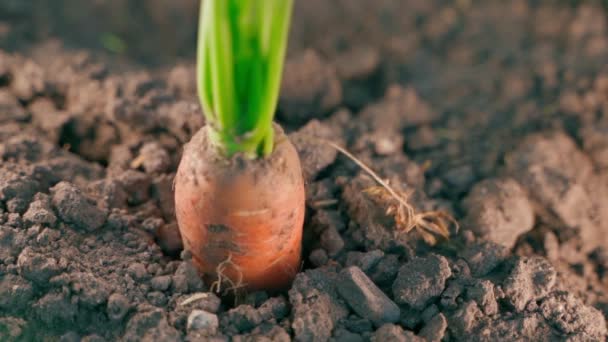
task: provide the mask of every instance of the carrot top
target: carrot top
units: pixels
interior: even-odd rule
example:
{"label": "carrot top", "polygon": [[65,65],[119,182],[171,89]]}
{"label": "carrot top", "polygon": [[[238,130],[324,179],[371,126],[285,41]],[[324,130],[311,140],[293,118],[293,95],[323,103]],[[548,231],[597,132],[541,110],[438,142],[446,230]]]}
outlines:
{"label": "carrot top", "polygon": [[212,140],[228,157],[239,151],[252,158],[266,156],[272,153],[274,144],[272,123],[277,104],[288,36],[293,0],[202,0],[199,25],[197,60],[197,75],[198,93],[207,122],[210,126]]}

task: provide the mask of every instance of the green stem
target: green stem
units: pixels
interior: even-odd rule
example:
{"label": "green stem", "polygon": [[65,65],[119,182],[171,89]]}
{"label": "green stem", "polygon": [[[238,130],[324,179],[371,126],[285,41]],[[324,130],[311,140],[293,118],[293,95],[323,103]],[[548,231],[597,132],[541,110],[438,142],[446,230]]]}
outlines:
{"label": "green stem", "polygon": [[209,73],[210,67],[210,63],[208,41],[208,34],[211,18],[211,1],[201,1],[199,21],[199,29],[197,55],[197,77],[198,93],[202,108],[207,122],[212,123],[216,122],[216,118],[212,108],[211,84],[210,82],[211,78]]}
{"label": "green stem", "polygon": [[[265,96],[261,98],[261,102],[259,110],[260,114],[260,118],[254,130],[254,135],[260,130],[260,140],[273,140],[272,135],[273,131],[272,126],[272,122],[276,109],[277,105],[286,50],[286,44],[290,22],[290,15],[293,5],[293,0],[277,0],[271,2],[274,6],[272,11],[267,12],[267,21],[272,23],[271,27],[262,26],[266,28],[262,35],[265,39],[267,50],[265,55],[268,79],[267,80]],[[272,151],[266,150],[265,156],[269,155]],[[281,44],[272,44],[272,42],[284,42]]]}
{"label": "green stem", "polygon": [[240,152],[253,158],[267,156],[272,153],[274,146],[274,137],[272,123],[276,110],[287,43],[293,0],[203,0],[199,24],[198,57],[198,76],[199,96],[207,120],[214,133],[218,145],[227,157]]}
{"label": "green stem", "polygon": [[237,107],[234,91],[234,85],[232,45],[232,36],[230,28],[229,15],[229,1],[225,0],[211,0],[212,13],[213,17],[211,35],[211,63],[212,85],[212,93],[214,105],[214,110],[219,120],[220,128],[225,133],[234,134],[235,119]]}

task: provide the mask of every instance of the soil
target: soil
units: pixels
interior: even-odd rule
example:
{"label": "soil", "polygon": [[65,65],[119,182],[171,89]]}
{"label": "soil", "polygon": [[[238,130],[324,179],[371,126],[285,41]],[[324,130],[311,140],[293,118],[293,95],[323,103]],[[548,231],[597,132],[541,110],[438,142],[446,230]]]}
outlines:
{"label": "soil", "polygon": [[[608,23],[602,1],[522,1],[309,0],[297,2],[278,118],[299,151],[308,184],[303,267],[289,290],[278,293],[253,292],[238,304],[211,292],[177,242],[172,183],[183,146],[204,123],[196,100],[193,59],[197,1],[92,1],[0,1],[0,341],[289,341],[517,341],[605,341],[608,294],[608,100]],[[450,239],[429,247],[419,232],[397,231],[394,218],[364,191],[375,184],[365,172],[330,147],[304,138],[312,133],[342,144],[401,191],[414,192],[408,199],[420,210],[447,210],[460,221],[460,230],[452,226]]]}

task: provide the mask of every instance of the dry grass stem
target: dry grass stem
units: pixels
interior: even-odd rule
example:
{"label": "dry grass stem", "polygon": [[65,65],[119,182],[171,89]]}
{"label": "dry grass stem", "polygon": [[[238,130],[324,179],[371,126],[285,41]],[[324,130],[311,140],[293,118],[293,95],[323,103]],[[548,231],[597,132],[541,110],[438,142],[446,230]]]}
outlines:
{"label": "dry grass stem", "polygon": [[408,233],[413,230],[416,230],[428,244],[433,245],[438,241],[437,236],[448,240],[449,236],[449,228],[452,223],[458,230],[458,223],[449,213],[439,210],[421,212],[417,212],[408,200],[411,194],[400,192],[396,190],[392,187],[368,166],[344,148],[335,143],[325,139],[319,138],[314,138],[330,146],[343,154],[360,167],[380,185],[378,186],[369,188],[363,191],[369,195],[378,203],[386,207],[385,213],[393,217],[398,231],[402,231]]}

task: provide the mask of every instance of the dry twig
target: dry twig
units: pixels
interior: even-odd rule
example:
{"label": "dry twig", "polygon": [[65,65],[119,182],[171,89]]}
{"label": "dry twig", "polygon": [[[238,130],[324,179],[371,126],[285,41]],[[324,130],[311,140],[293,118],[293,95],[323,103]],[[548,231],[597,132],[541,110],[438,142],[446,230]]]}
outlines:
{"label": "dry twig", "polygon": [[314,139],[330,146],[344,155],[360,167],[376,181],[380,185],[369,188],[363,191],[369,195],[378,203],[386,207],[385,213],[394,218],[397,230],[408,233],[414,229],[420,233],[422,237],[428,244],[433,245],[437,242],[436,235],[446,239],[449,238],[449,227],[452,223],[458,230],[458,222],[448,213],[441,210],[437,210],[421,212],[417,212],[414,207],[407,201],[411,194],[402,193],[396,190],[392,187],[368,166],[345,149],[334,142],[325,139],[313,137]]}

